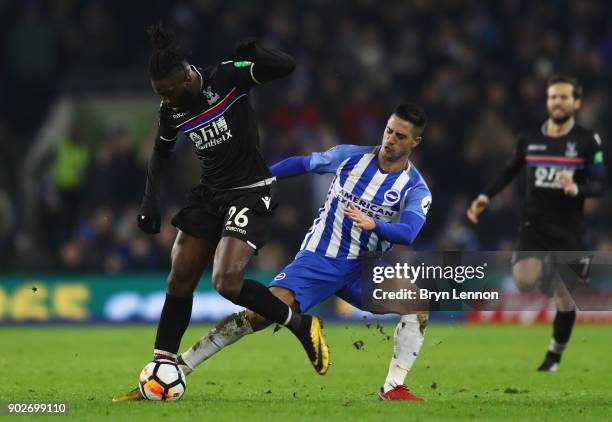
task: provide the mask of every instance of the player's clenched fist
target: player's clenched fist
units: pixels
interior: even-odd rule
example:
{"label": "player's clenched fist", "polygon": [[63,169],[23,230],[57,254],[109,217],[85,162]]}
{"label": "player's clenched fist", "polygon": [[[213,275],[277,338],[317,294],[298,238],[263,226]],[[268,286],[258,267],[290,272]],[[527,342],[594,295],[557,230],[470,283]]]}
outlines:
{"label": "player's clenched fist", "polygon": [[489,202],[489,198],[484,194],[480,194],[471,204],[467,211],[467,216],[470,221],[475,224],[478,223],[478,217],[484,210],[487,206]]}
{"label": "player's clenched fist", "polygon": [[146,212],[140,211],[137,217],[137,223],[139,228],[144,232],[150,234],[156,234],[160,232],[161,221],[161,217],[159,213]]}
{"label": "player's clenched fist", "polygon": [[257,43],[257,39],[252,37],[248,37],[250,38],[245,38],[239,41],[235,46],[235,56],[236,60],[247,60],[252,61],[256,54]]}
{"label": "player's clenched fist", "polygon": [[576,184],[573,180],[573,176],[570,172],[562,171],[559,175],[559,180],[561,184],[565,194],[571,196],[576,196],[578,192],[578,188]]}

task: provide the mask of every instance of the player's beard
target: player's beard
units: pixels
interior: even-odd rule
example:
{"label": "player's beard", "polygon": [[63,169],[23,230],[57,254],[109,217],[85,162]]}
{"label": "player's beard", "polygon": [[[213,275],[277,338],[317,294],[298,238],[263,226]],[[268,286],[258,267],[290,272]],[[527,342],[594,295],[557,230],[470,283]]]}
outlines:
{"label": "player's beard", "polygon": [[554,114],[551,114],[550,117],[553,122],[558,125],[562,125],[566,123],[569,119],[573,117],[573,113],[569,112],[559,116],[555,117]]}
{"label": "player's beard", "polygon": [[383,147],[383,150],[382,155],[385,160],[392,163],[396,161],[397,161],[397,157],[391,152],[385,151]]}
{"label": "player's beard", "polygon": [[[393,148],[384,144],[382,146],[382,151],[383,157],[386,161],[390,162],[394,162],[398,160],[398,155],[397,151]],[[386,149],[389,148],[389,150]]]}
{"label": "player's beard", "polygon": [[387,162],[391,163],[395,163],[399,161],[405,161],[409,158],[411,151],[405,152],[407,151],[402,151],[398,149],[390,148],[390,151],[385,150],[384,144],[381,153],[383,157]]}

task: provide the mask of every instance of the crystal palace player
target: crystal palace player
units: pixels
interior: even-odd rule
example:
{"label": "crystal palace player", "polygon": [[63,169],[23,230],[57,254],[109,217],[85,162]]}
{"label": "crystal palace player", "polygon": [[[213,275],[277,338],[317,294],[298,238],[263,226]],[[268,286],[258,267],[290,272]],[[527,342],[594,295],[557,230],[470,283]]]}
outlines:
{"label": "crystal palace player", "polygon": [[514,156],[497,179],[493,180],[473,202],[467,212],[468,218],[477,224],[478,216],[487,206],[490,198],[503,189],[519,172],[526,164],[528,171],[527,190],[519,239],[512,269],[514,281],[519,290],[528,291],[536,287],[549,295],[553,294],[557,310],[553,325],[553,335],[548,352],[538,371],[557,371],[562,353],[570,337],[575,318],[575,304],[567,288],[569,280],[559,283],[553,270],[546,264],[550,260],[535,251],[582,251],[586,248],[583,239],[583,206],[585,198],[601,196],[604,190],[605,180],[601,140],[597,134],[576,124],[574,115],[581,105],[581,87],[574,78],[555,76],[549,80],[547,87],[547,108],[549,116],[540,129],[520,135]]}
{"label": "crystal palace player", "polygon": [[[425,125],[425,116],[421,108],[413,104],[403,104],[398,106],[388,121],[381,146],[376,148],[350,145],[340,145],[324,153],[315,153],[310,156],[292,157],[271,167],[273,174],[282,178],[308,173],[335,173],[327,198],[294,260],[280,272],[270,286],[270,292],[303,313],[333,295],[340,297],[359,308],[363,308],[361,278],[363,257],[373,252],[385,252],[395,244],[411,244],[423,225],[431,202],[431,194],[419,172],[408,160],[412,151],[421,141],[421,134]],[[381,400],[423,400],[410,392],[404,385],[405,377],[416,359],[424,339],[427,312],[402,315],[394,333],[394,351],[387,378],[379,394]],[[187,373],[220,350],[250,333],[264,329],[271,322],[251,311],[231,315],[179,357],[179,362]]]}
{"label": "crystal palace player", "polygon": [[[214,258],[212,282],[215,288],[221,295],[236,304],[252,310],[277,323],[286,325],[300,340],[316,370],[323,375],[328,368],[328,351],[323,338],[319,318],[296,313],[261,284],[253,280],[243,279],[244,269],[254,252],[263,246],[267,239],[267,229],[272,223],[276,199],[272,190],[275,179],[271,174],[259,151],[257,126],[248,95],[252,86],[284,77],[293,71],[295,64],[291,57],[281,52],[259,46],[255,41],[249,40],[238,45],[235,60],[222,61],[204,69],[188,64],[173,42],[172,34],[158,24],[149,30],[154,49],[149,69],[153,90],[162,97],[158,134],[148,168],[145,193],[138,219],[138,226],[147,233],[158,233],[160,226],[159,212],[161,177],[178,135],[182,133],[192,141],[202,169],[201,183],[190,192],[186,205],[171,221],[179,230],[172,252],[172,266],[167,283],[167,292],[158,327],[154,353],[154,358],[175,360],[181,338],[189,323],[194,291],[204,270]],[[139,394],[137,390],[115,400],[138,399]]]}

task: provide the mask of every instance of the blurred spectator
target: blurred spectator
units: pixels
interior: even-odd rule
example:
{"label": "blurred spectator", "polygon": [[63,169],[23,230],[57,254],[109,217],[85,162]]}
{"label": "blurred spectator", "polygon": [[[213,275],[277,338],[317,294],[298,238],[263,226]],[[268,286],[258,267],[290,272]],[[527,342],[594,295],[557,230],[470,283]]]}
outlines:
{"label": "blurred spectator", "polygon": [[86,194],[90,203],[94,203],[102,205],[109,205],[113,203],[115,186],[113,184],[113,176],[112,161],[113,157],[111,145],[103,142],[96,146],[95,155],[87,171],[87,190]]}
{"label": "blurred spectator", "polygon": [[52,213],[52,217],[55,221],[55,227],[60,229],[58,240],[62,241],[70,235],[71,228],[76,223],[82,201],[86,172],[90,157],[89,146],[84,143],[78,129],[73,126],[68,137],[60,140],[57,144],[54,160],[52,164],[52,177],[57,198],[57,206]]}
{"label": "blurred spectator", "polygon": [[112,190],[113,190],[112,207],[116,210],[132,203],[139,203],[143,189],[143,184],[145,172],[145,168],[139,167],[135,152],[131,147],[127,132],[124,128],[116,128],[110,135],[107,141],[111,146],[112,154],[112,158],[110,166]]}

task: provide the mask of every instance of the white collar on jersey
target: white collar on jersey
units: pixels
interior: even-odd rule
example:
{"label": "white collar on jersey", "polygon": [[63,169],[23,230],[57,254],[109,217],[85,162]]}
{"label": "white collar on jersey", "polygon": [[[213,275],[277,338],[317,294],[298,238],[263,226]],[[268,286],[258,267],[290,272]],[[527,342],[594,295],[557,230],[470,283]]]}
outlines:
{"label": "white collar on jersey", "polygon": [[574,127],[576,123],[574,122],[566,131],[562,133],[557,136],[551,136],[547,134],[546,129],[550,119],[548,119],[542,124],[541,129],[541,133],[545,136],[549,137],[554,138],[562,137],[568,134]]}
{"label": "white collar on jersey", "polygon": [[203,83],[204,85],[203,77],[199,71],[194,65],[190,64],[190,67],[199,75],[200,79],[200,92],[204,91],[203,90]]}

